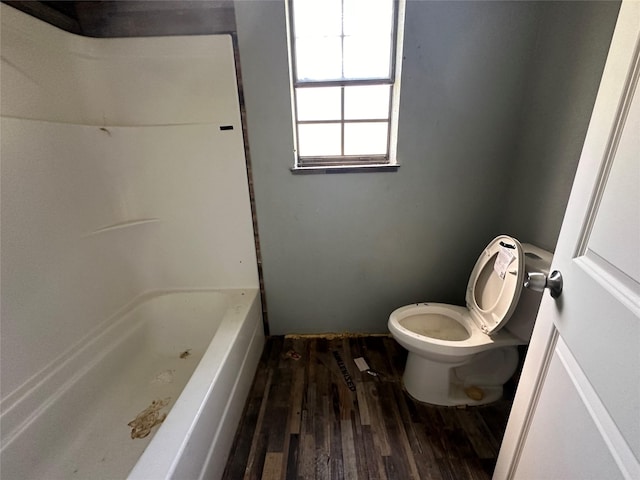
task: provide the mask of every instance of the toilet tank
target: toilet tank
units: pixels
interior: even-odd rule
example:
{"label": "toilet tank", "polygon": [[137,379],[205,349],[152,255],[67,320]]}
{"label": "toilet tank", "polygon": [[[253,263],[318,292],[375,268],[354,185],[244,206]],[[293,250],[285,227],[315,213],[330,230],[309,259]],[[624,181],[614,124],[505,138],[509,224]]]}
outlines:
{"label": "toilet tank", "polygon": [[[508,331],[522,340],[528,343],[530,339],[537,315],[542,296],[542,292],[536,292],[527,288],[523,288],[516,309],[504,327]],[[540,272],[548,276],[551,265],[553,254],[534,245],[522,243],[522,247],[525,257],[525,263],[526,273]]]}

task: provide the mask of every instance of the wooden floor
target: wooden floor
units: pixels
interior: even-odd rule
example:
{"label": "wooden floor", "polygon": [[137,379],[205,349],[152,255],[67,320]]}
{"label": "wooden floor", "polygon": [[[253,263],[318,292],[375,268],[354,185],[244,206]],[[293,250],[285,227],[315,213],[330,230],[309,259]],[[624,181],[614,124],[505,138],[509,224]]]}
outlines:
{"label": "wooden floor", "polygon": [[[224,473],[224,479],[391,479],[484,480],[491,478],[511,403],[509,399],[491,405],[469,408],[437,407],[414,401],[402,388],[401,377],[407,353],[389,336],[364,336],[360,337],[314,338],[272,337],[268,339]],[[378,376],[359,371],[352,359],[362,356]]]}

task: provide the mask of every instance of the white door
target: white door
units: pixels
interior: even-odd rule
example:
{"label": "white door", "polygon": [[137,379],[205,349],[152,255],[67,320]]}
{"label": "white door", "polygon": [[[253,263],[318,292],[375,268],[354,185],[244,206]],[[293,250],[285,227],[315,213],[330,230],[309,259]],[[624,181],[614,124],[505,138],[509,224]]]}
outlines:
{"label": "white door", "polygon": [[622,5],[551,269],[560,271],[564,281],[563,293],[556,300],[545,292],[493,479],[563,479],[640,479],[640,277],[640,87],[640,2],[634,1]]}

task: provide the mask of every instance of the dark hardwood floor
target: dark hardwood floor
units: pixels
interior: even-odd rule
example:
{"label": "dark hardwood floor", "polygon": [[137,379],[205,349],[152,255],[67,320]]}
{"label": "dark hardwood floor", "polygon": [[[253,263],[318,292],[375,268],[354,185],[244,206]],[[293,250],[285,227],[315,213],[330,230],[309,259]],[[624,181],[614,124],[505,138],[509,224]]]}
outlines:
{"label": "dark hardwood floor", "polygon": [[[433,406],[414,401],[402,388],[401,378],[407,353],[390,336],[344,336],[332,338],[298,337],[270,337],[264,350],[224,474],[224,479],[388,479],[485,480],[491,477],[511,405],[512,387],[505,395],[506,399],[487,406],[463,408]],[[359,371],[352,359],[362,356],[378,376]]]}

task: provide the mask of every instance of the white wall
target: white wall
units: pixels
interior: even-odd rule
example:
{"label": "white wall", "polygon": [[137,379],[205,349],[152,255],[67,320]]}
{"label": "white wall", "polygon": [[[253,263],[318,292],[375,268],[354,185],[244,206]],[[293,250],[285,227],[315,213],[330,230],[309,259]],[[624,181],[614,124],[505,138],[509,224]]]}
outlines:
{"label": "white wall", "polygon": [[[279,0],[235,1],[236,14],[269,322],[272,333],[313,332],[385,332],[389,312],[404,304],[425,300],[462,303],[468,277],[479,253],[491,238],[500,233],[522,234],[522,240],[548,247],[560,224],[572,174],[563,175],[558,188],[545,182],[543,174],[535,174],[533,184],[544,201],[519,199],[515,210],[510,206],[512,182],[518,190],[530,182],[531,157],[525,150],[531,146],[528,131],[541,133],[538,143],[574,141],[586,127],[593,103],[592,86],[598,82],[608,44],[617,9],[617,2],[569,2],[555,11],[544,2],[407,1],[398,144],[399,171],[391,173],[292,175],[293,152],[284,3]],[[555,170],[575,171],[575,158],[563,159],[560,148],[551,147],[544,161]],[[520,228],[531,218],[540,218],[535,225],[546,224],[542,237],[532,234],[538,227]],[[548,110],[553,117],[529,115],[522,121],[524,108]],[[530,81],[531,76],[547,78],[546,83]],[[568,117],[573,123],[563,130]]]}
{"label": "white wall", "polygon": [[[225,36],[107,39],[82,38],[56,29],[2,4],[2,155],[1,226],[2,230],[1,375],[3,398],[18,391],[20,385],[49,366],[139,294],[152,289],[258,287],[258,280],[231,37]],[[233,130],[220,131],[220,125],[233,125]]]}

